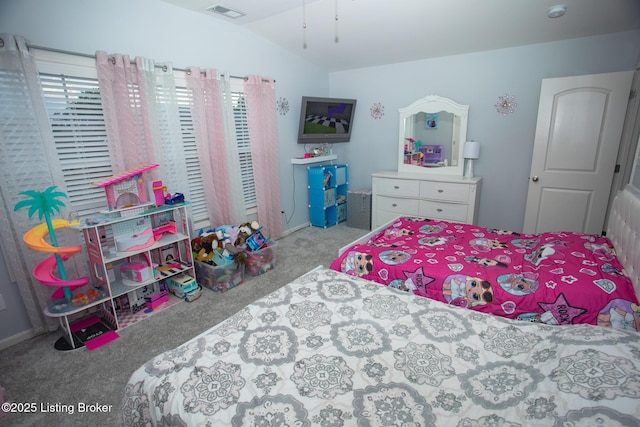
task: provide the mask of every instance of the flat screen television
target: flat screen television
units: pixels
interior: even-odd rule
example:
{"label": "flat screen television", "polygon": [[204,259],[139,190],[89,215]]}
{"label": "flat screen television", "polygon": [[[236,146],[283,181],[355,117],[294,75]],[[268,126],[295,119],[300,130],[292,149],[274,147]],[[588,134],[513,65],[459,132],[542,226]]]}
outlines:
{"label": "flat screen television", "polygon": [[303,96],[302,98],[298,137],[298,143],[302,144],[313,143],[329,143],[346,142],[350,141],[353,125],[356,103],[355,99],[324,98],[318,97],[307,97]]}

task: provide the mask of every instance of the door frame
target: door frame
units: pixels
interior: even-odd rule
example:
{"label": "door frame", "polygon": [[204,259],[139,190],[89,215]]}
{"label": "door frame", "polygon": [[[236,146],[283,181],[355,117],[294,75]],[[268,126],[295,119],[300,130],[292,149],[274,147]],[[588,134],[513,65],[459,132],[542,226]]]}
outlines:
{"label": "door frame", "polygon": [[617,192],[623,190],[630,180],[634,162],[636,150],[640,139],[640,69],[636,69],[634,74],[622,132],[621,140],[617,157],[616,164],[619,170],[614,174],[605,217],[603,234],[606,234],[612,204]]}

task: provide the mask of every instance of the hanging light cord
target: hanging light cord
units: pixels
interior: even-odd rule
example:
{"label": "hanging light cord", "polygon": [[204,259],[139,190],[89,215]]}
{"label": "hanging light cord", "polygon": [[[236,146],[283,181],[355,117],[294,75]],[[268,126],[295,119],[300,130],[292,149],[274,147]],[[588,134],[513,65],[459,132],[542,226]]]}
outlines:
{"label": "hanging light cord", "polygon": [[[302,19],[303,41],[303,49],[307,49],[307,32],[306,11],[306,7],[305,0],[302,0]],[[338,21],[339,23],[338,4],[338,0],[334,0],[335,13],[334,18],[335,23],[334,36],[334,43],[339,43],[339,28]]]}
{"label": "hanging light cord", "polygon": [[305,0],[302,0],[302,4],[303,24],[302,26],[303,30],[303,49],[307,49],[306,31],[307,27],[306,18],[306,11]]}
{"label": "hanging light cord", "polygon": [[338,0],[335,0],[335,31],[334,42],[337,43],[339,42],[338,27],[339,16],[338,13]]}

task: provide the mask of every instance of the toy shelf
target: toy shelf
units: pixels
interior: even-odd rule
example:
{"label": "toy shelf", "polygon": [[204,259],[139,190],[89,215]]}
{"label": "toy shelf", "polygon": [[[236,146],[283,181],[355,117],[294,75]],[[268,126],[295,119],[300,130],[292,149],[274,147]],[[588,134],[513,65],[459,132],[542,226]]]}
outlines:
{"label": "toy shelf", "polygon": [[183,202],[169,205],[152,206],[154,205],[143,205],[146,206],[143,210],[139,209],[135,212],[132,212],[126,216],[121,216],[120,210],[104,211],[99,215],[96,215],[80,219],[80,225],[76,226],[76,228],[84,229],[94,227],[100,225],[108,225],[132,220],[133,219],[142,217],[146,217],[153,214],[158,214],[164,212],[168,212],[180,207],[187,206],[190,204],[187,200]]}
{"label": "toy shelf", "polygon": [[190,219],[188,215],[188,202],[148,208],[123,216],[115,216],[110,213],[83,220],[80,227],[83,233],[89,258],[92,282],[100,288],[108,291],[108,297],[102,301],[108,314],[113,321],[116,330],[145,319],[155,312],[165,309],[175,303],[174,298],[169,300],[164,280],[175,275],[184,274],[196,278],[192,255],[190,232]]}
{"label": "toy shelf", "polygon": [[348,187],[348,166],[344,164],[335,165],[313,166],[308,167],[308,181],[309,215],[311,225],[326,228],[347,220],[346,198]]}
{"label": "toy shelf", "polygon": [[[189,272],[192,268],[192,266],[182,261],[175,261],[181,266],[172,268],[166,272],[160,271],[151,279],[141,282],[135,282],[124,279],[116,280],[110,283],[112,297],[115,298],[128,293],[137,288],[145,287],[158,281],[159,280],[163,280],[174,275],[181,273],[191,274]],[[162,264],[157,268],[158,270],[162,267],[167,266],[167,264]]]}
{"label": "toy shelf", "polygon": [[45,307],[44,314],[49,317],[61,317],[70,316],[74,314],[79,313],[93,307],[97,306],[106,302],[110,301],[110,296],[104,296],[106,297],[99,298],[87,304],[77,305],[69,304],[66,308],[58,310],[53,311],[48,308],[50,307]]}
{"label": "toy shelf", "polygon": [[118,251],[112,254],[111,252],[104,254],[104,262],[109,263],[114,262],[153,250],[157,249],[179,242],[183,241],[188,238],[188,236],[180,233],[170,234],[165,235],[159,240],[147,248],[131,251],[124,252]]}
{"label": "toy shelf", "polygon": [[169,293],[167,302],[164,303],[159,307],[150,312],[148,312],[145,310],[138,311],[137,313],[133,314],[129,312],[122,312],[118,313],[118,321],[120,329],[123,329],[136,323],[140,321],[145,320],[154,314],[167,309],[173,306],[178,303],[182,302],[183,300],[170,294]]}
{"label": "toy shelf", "polygon": [[[119,337],[115,331],[145,318],[174,304],[174,299],[170,299],[168,285],[163,281],[179,273],[195,285],[195,271],[191,250],[189,204],[180,192],[165,198],[161,181],[150,182],[146,189],[141,173],[159,166],[158,164],[145,164],[90,184],[104,188],[109,209],[76,222],[58,219],[34,227],[25,234],[23,239],[31,250],[63,254],[46,258],[33,269],[33,276],[44,285],[57,287],[44,310],[46,316],[58,319],[65,335],[58,340],[54,347],[59,350],[71,350],[85,345],[90,351]],[[68,280],[62,264],[68,253],[72,255],[82,251],[82,245],[59,248],[45,241],[44,234],[60,227],[72,227],[82,231],[89,262],[89,276]],[[15,208],[25,207],[24,201]],[[57,263],[58,275],[53,274]],[[56,192],[52,197],[65,194]],[[150,199],[144,196],[147,189]]]}

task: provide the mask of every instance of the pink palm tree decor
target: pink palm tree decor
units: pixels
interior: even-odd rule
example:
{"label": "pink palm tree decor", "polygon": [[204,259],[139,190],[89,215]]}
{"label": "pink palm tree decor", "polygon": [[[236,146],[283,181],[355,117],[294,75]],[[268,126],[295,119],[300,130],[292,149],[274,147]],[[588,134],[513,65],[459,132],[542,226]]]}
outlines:
{"label": "pink palm tree decor", "polygon": [[[30,190],[18,193],[28,198],[17,203],[14,208],[14,211],[24,208],[29,207],[28,214],[30,218],[37,212],[40,220],[45,219],[52,246],[59,247],[55,233],[55,229],[51,218],[52,214],[60,212],[60,208],[66,206],[59,198],[68,196],[63,192],[55,191],[56,186],[52,186],[41,192]],[[62,280],[67,280],[64,264],[60,254],[56,253],[55,257],[59,275]],[[72,297],[70,289],[67,286],[63,287],[65,297],[70,301]]]}

